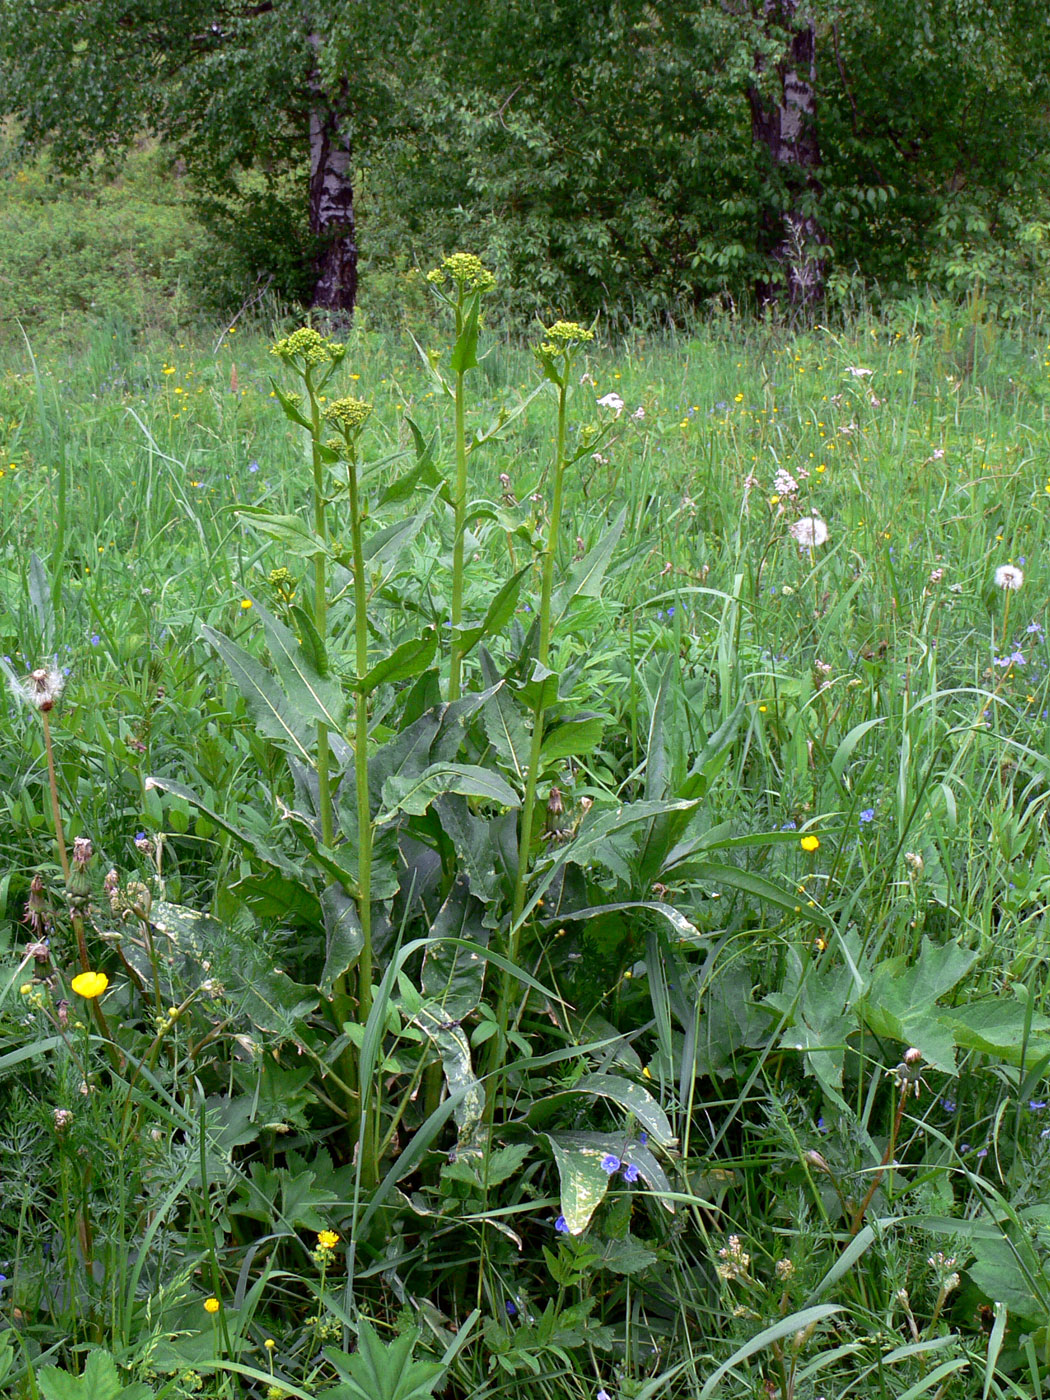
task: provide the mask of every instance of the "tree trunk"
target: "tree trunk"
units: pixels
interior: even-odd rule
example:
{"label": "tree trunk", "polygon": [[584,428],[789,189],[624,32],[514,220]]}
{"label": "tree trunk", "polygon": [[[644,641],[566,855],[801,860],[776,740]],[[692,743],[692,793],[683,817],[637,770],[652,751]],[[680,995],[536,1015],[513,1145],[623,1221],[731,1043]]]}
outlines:
{"label": "tree trunk", "polygon": [[753,141],[768,152],[770,193],[762,218],[761,250],[783,273],[758,285],[759,301],[774,302],[786,293],[791,306],[812,304],[823,299],[825,266],[821,253],[826,239],[816,214],[822,190],[817,174],[820,158],[816,121],[815,24],[804,0],[762,0],[762,14],[767,36],[782,47],[782,55],[770,77],[772,90],[761,80],[768,69],[768,60],[760,53],[755,58],[756,81],[749,88]]}
{"label": "tree trunk", "polygon": [[315,93],[315,103],[310,112],[310,228],[318,243],[312,304],[329,310],[353,312],[357,283],[357,262],[350,140],[342,133],[339,112],[319,93]]}

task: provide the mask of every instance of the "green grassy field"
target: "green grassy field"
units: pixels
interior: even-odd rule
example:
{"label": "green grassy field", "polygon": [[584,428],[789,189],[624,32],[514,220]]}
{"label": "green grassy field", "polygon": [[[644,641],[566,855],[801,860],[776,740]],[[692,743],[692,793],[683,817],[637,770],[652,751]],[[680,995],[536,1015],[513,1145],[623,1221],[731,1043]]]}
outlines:
{"label": "green grassy field", "polygon": [[[465,437],[508,419],[457,466],[455,387],[451,313],[436,306],[421,345],[359,324],[329,382],[284,405],[316,428],[290,422],[279,395],[304,385],[269,346],[292,328],[233,323],[159,339],[114,318],[69,338],[9,339],[0,364],[0,649],[10,680],[0,714],[0,1376],[12,1396],[448,1395],[890,1397],[1039,1395],[1050,1381],[1049,1107],[1044,910],[1050,883],[1045,545],[1050,514],[1050,348],[1041,328],[1001,325],[985,309],[917,301],[876,319],[795,332],[722,320],[547,358],[566,385],[561,454],[557,392],[528,346],[480,332],[481,363],[460,376]],[[373,405],[367,424],[334,446],[326,409],[346,394]],[[36,667],[58,676],[62,697],[42,711],[16,694]],[[71,988],[85,968],[109,978],[101,999]]]}

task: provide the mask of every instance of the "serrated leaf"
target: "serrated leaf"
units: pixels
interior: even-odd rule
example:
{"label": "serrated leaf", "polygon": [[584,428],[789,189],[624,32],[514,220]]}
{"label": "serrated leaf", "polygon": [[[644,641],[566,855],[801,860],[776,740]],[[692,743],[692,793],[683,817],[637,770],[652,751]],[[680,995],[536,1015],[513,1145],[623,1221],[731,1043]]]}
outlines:
{"label": "serrated leaf", "polygon": [[139,1381],[126,1387],[122,1384],[115,1362],[108,1352],[95,1349],[89,1353],[82,1376],[76,1377],[54,1367],[45,1367],[38,1371],[36,1379],[45,1400],[152,1400],[153,1390]]}
{"label": "serrated leaf", "polygon": [[500,682],[482,708],[480,718],[486,737],[504,764],[511,769],[523,790],[526,782],[530,751],[530,733],[519,705],[509,686]]}
{"label": "serrated leaf", "polygon": [[602,1243],[598,1266],[618,1275],[629,1276],[642,1272],[659,1261],[659,1255],[646,1247],[642,1242],[629,1234],[625,1239],[607,1239]]}
{"label": "serrated leaf", "polygon": [[275,395],[286,416],[289,420],[310,431],[312,427],[310,422],[302,413],[296,401],[271,377],[270,381]]}
{"label": "serrated leaf", "polygon": [[331,1347],[325,1348],[325,1355],[340,1377],[341,1384],[324,1392],[328,1400],[428,1400],[446,1368],[438,1362],[414,1360],[412,1355],[415,1341],[413,1334],[405,1333],[384,1344],[367,1319],[362,1318],[358,1324],[358,1344],[355,1353],[348,1354]]}

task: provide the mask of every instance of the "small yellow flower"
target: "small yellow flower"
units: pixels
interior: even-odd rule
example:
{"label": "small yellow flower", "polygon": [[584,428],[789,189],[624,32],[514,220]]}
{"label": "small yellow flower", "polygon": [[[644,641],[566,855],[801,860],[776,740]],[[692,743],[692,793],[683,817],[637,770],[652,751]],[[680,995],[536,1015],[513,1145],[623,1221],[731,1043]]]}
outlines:
{"label": "small yellow flower", "polygon": [[217,1297],[211,1296],[205,1300],[203,1305],[206,1312],[210,1314],[214,1314],[218,1312],[220,1308],[220,1303]]}
{"label": "small yellow flower", "polygon": [[318,1234],[317,1238],[319,1247],[323,1248],[332,1249],[339,1243],[340,1237],[337,1232],[330,1230],[324,1230]]}
{"label": "small yellow flower", "polygon": [[241,610],[246,610],[250,609],[253,605],[251,599],[242,599],[240,604]]}
{"label": "small yellow flower", "polygon": [[814,835],[806,835],[801,838],[800,842],[802,849],[808,853],[815,852],[819,847],[820,843],[818,838]]}
{"label": "small yellow flower", "polygon": [[109,980],[106,974],[92,971],[80,973],[72,979],[71,986],[73,991],[78,995],[86,999],[92,999],[101,995],[109,985]]}
{"label": "small yellow flower", "polygon": [[276,1347],[276,1341],[272,1338],[266,1338],[264,1342],[264,1347],[269,1351],[273,1351]]}
{"label": "small yellow flower", "polygon": [[20,995],[27,996],[33,991],[33,985],[30,981],[21,985],[20,990]]}

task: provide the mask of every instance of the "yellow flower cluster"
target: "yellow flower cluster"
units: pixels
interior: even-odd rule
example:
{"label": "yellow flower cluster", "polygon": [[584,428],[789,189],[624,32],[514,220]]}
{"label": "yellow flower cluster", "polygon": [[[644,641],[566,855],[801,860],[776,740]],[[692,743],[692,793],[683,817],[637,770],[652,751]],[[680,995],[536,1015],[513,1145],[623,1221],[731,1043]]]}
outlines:
{"label": "yellow flower cluster", "polygon": [[437,286],[443,285],[447,275],[461,289],[471,291],[487,291],[495,285],[495,276],[484,267],[479,258],[473,254],[459,252],[446,257],[439,267],[427,273],[427,280]]}
{"label": "yellow flower cluster", "polygon": [[348,435],[361,429],[372,411],[372,404],[353,397],[347,396],[334,401],[325,408],[324,413],[326,420],[340,428]]}
{"label": "yellow flower cluster", "polygon": [[594,331],[575,322],[559,321],[545,329],[546,340],[540,345],[540,352],[549,355],[557,354],[570,349],[579,344],[594,340]]}
{"label": "yellow flower cluster", "polygon": [[307,367],[328,363],[338,363],[345,355],[345,346],[323,336],[311,327],[302,327],[288,336],[276,341],[270,352],[289,363],[300,359]]}

